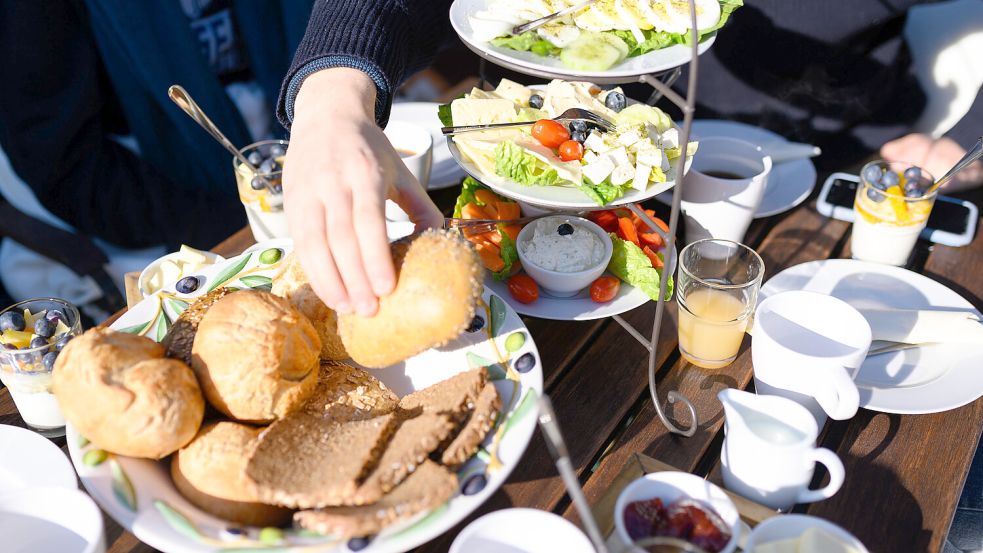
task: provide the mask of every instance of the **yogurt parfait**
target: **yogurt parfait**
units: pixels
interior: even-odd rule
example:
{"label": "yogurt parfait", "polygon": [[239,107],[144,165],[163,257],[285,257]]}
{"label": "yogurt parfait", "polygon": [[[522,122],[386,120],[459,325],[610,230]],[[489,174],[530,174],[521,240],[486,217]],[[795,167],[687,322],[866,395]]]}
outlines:
{"label": "yogurt parfait", "polygon": [[65,419],[51,390],[53,365],[66,343],[82,332],[78,310],[67,302],[57,299],[35,299],[18,303],[0,312],[0,380],[9,390],[15,405],[27,425],[48,438],[64,435]]}
{"label": "yogurt parfait", "polygon": [[[288,143],[284,140],[268,140],[255,143],[243,148],[241,152],[253,166],[259,168],[259,176],[233,156],[233,164],[240,198],[245,208],[250,227],[256,240],[263,241],[275,238],[285,238],[289,236],[283,206],[282,181],[282,170]],[[266,187],[260,175],[266,178],[273,186],[273,193]]]}
{"label": "yogurt parfait", "polygon": [[926,171],[906,163],[876,161],[868,164],[863,168],[854,206],[856,214],[852,234],[852,254],[855,259],[900,266],[906,263],[921,232],[925,227],[936,197],[937,191],[928,191],[935,179]]}
{"label": "yogurt parfait", "polygon": [[593,222],[579,217],[548,216],[526,225],[518,235],[517,250],[524,269],[548,294],[558,297],[567,297],[577,294],[603,273],[612,255],[612,242],[606,232]]}

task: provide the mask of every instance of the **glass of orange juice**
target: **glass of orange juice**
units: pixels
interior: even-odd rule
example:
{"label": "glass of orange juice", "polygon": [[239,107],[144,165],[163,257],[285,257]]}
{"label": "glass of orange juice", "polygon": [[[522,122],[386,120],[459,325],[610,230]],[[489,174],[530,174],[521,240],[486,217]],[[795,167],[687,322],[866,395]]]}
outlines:
{"label": "glass of orange juice", "polygon": [[676,293],[679,306],[679,346],[682,357],[694,365],[710,369],[722,368],[734,362],[756,304],[756,298],[764,272],[764,263],[755,251],[741,243],[718,239],[706,239],[690,243],[680,254]]}

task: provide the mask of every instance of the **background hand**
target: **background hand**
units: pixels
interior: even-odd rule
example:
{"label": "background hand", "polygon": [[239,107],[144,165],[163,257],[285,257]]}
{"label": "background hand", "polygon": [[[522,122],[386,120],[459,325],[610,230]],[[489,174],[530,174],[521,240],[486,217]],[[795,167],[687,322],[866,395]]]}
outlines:
{"label": "background hand", "polygon": [[[882,145],[880,153],[882,158],[889,161],[911,162],[928,171],[936,179],[940,178],[966,154],[966,150],[953,140],[946,137],[935,139],[925,134],[913,133]],[[978,161],[956,175],[941,189],[945,192],[951,193],[975,187],[983,184],[983,167]]]}

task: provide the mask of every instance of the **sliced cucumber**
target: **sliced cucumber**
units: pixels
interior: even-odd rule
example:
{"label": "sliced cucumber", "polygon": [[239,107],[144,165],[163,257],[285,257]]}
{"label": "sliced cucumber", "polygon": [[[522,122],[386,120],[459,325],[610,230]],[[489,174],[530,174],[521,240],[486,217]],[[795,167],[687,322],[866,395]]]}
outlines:
{"label": "sliced cucumber", "polygon": [[563,49],[560,54],[560,58],[564,65],[572,69],[584,71],[603,71],[608,69],[625,59],[629,51],[626,43],[618,37],[605,33],[586,32],[581,33],[580,37]]}

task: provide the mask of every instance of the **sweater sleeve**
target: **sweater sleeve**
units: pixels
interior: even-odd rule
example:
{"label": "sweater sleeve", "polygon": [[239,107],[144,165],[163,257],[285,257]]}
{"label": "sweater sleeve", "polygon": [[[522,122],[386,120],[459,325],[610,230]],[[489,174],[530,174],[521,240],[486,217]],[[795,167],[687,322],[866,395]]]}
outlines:
{"label": "sweater sleeve", "polygon": [[408,76],[429,64],[443,40],[450,31],[448,13],[451,0],[316,0],[305,35],[296,52],[292,65],[283,82],[277,108],[278,117],[287,129],[292,122],[294,101],[305,78],[314,72],[331,67],[350,67],[364,71],[377,86],[376,118],[381,127],[386,124],[395,91]]}

